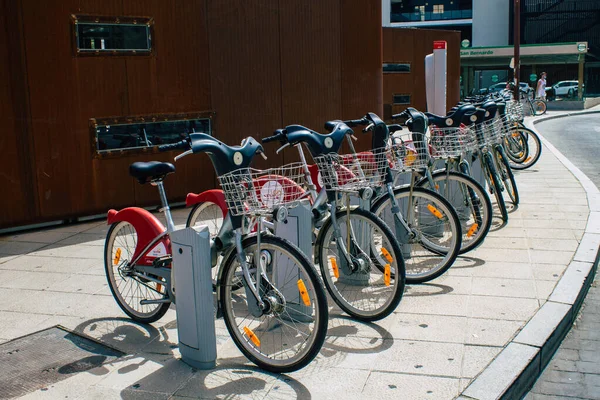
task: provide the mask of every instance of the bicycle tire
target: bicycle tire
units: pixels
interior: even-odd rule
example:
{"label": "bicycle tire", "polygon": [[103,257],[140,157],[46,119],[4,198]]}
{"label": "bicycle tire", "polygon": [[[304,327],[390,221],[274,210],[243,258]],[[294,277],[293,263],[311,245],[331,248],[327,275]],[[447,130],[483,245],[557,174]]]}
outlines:
{"label": "bicycle tire", "polygon": [[[493,161],[490,155],[489,157],[484,157],[485,161],[482,163],[485,169],[486,179],[488,182],[490,192],[494,194],[501,216],[501,217],[504,222],[508,222],[508,213],[498,178],[496,169],[493,166]],[[488,165],[492,162],[492,166]]]}
{"label": "bicycle tire", "polygon": [[[436,185],[436,191],[446,198],[457,212],[461,225],[462,235],[461,246],[459,254],[463,254],[476,248],[482,243],[489,232],[492,220],[492,206],[491,201],[484,187],[472,177],[456,171],[437,170],[432,173],[433,180]],[[431,190],[429,181],[426,177],[416,183],[416,186]],[[445,182],[448,181],[453,181],[457,184],[447,184],[442,187],[435,182]],[[466,193],[462,186],[463,185],[467,188]]]}
{"label": "bicycle tire", "polygon": [[[399,187],[394,189],[394,195],[400,207],[400,211],[405,219],[409,208],[410,196],[412,192],[412,209],[413,215],[418,214],[414,221],[407,220],[409,225],[417,234],[416,236],[402,241],[405,266],[407,283],[423,283],[435,279],[447,271],[453,264],[460,251],[462,233],[459,218],[451,204],[438,193],[419,187]],[[391,201],[387,195],[377,199],[371,208],[374,214],[381,218],[390,226],[396,227],[396,217],[391,211]],[[395,231],[397,237],[401,239],[404,228],[399,227]]]}
{"label": "bicycle tire", "polygon": [[512,203],[516,206],[519,204],[519,196],[518,187],[513,173],[509,163],[508,159],[501,146],[494,147],[494,152],[496,156],[497,164],[500,171],[499,171],[503,181],[504,187],[504,191],[508,196]]}
{"label": "bicycle tire", "polygon": [[547,110],[547,105],[543,100],[539,99],[534,99],[536,100],[532,100],[531,104],[532,110],[533,115],[537,116],[545,114]]}
{"label": "bicycle tire", "polygon": [[[130,260],[134,252],[137,241],[137,233],[133,225],[125,221],[121,221],[112,224],[107,234],[104,250],[104,256],[105,272],[110,290],[120,308],[132,319],[138,322],[146,324],[155,322],[164,316],[170,306],[170,303],[164,303],[141,305],[138,300],[147,299],[154,300],[164,298],[167,294],[160,295],[146,286],[150,281],[142,283],[141,278],[124,276],[119,269]],[[133,296],[130,303],[124,297],[128,292]],[[166,287],[161,288],[156,284],[159,291],[166,291]],[[116,270],[121,281],[117,282]],[[137,289],[130,290],[135,284]],[[123,236],[119,241],[119,234]],[[114,248],[117,243],[117,249]]]}
{"label": "bicycle tire", "polygon": [[[270,235],[261,235],[261,254],[268,252],[272,257],[265,271],[275,289],[268,288],[266,284],[259,288],[270,307],[266,312],[255,318],[249,308],[246,299],[249,292],[245,290],[236,290],[237,283],[241,278],[245,287],[245,281],[240,277],[241,271],[236,250],[230,253],[223,264],[219,288],[221,306],[226,327],[239,350],[252,362],[261,368],[276,373],[292,372],[302,368],[312,361],[320,351],[326,336],[328,321],[328,309],[325,291],[314,267],[303,253],[289,241]],[[248,260],[253,260],[253,253],[256,249],[258,239],[256,234],[245,238],[241,243]],[[288,358],[283,358],[293,351],[293,342],[304,335],[306,339],[297,344],[299,351]],[[284,334],[292,329],[298,329],[291,336]],[[276,282],[279,281],[288,286],[284,287]],[[263,319],[251,322],[253,318]],[[307,331],[301,331],[300,326]],[[307,294],[301,296],[302,291]]]}
{"label": "bicycle tire", "polygon": [[[349,253],[363,261],[368,257],[368,269],[364,271],[358,271],[350,272],[345,264],[344,256],[340,254],[335,241],[335,229],[331,218],[327,219],[320,230],[317,239],[315,250],[321,273],[326,287],[333,299],[340,308],[355,319],[363,321],[375,321],[386,317],[396,309],[403,295],[405,283],[405,267],[400,248],[392,232],[384,222],[369,211],[358,208],[336,212],[337,225],[343,235],[348,232],[348,222],[350,226],[351,237],[358,242],[362,242],[362,247],[350,246]],[[392,260],[383,260],[381,248],[385,248]],[[373,243],[380,239],[381,246],[373,251]],[[389,264],[389,281],[385,275]],[[374,297],[366,299],[372,292]],[[376,268],[372,268],[373,263]]]}
{"label": "bicycle tire", "polygon": [[538,135],[533,131],[527,128],[523,127],[518,127],[517,130],[522,135],[525,140],[527,147],[527,155],[526,159],[522,162],[516,162],[509,157],[509,163],[512,169],[519,170],[523,170],[529,168],[535,164],[536,164],[540,157],[542,152],[542,144],[540,139]]}
{"label": "bicycle tire", "polygon": [[508,157],[510,161],[516,164],[522,163],[527,159],[529,154],[529,150],[527,144],[527,140],[524,135],[520,132],[516,131],[512,131],[509,135],[503,138],[502,144]]}

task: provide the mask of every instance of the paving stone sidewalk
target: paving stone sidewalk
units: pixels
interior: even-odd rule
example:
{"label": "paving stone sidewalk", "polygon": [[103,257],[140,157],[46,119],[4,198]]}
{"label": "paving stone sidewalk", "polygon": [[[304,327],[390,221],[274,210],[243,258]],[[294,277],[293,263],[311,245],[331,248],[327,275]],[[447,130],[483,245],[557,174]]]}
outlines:
{"label": "paving stone sidewalk", "polygon": [[[373,324],[356,323],[332,308],[327,340],[318,357],[306,369],[286,375],[275,375],[262,372],[247,362],[229,338],[222,321],[217,321],[218,349],[217,369],[197,372],[179,360],[174,309],[170,310],[160,322],[150,326],[137,325],[125,318],[110,294],[104,275],[102,249],[108,227],[100,221],[1,237],[0,242],[0,318],[0,344],[57,324],[96,339],[126,353],[124,357],[88,371],[72,374],[62,381],[28,394],[25,398],[113,399],[264,398],[300,398],[329,399],[335,397],[370,399],[453,399],[490,363],[546,301],[571,260],[582,237],[589,213],[585,192],[571,173],[549,151],[545,151],[535,168],[518,173],[517,180],[521,196],[521,206],[511,210],[509,223],[503,227],[495,226],[482,247],[460,258],[446,275],[428,284],[408,287],[400,306],[390,317]],[[188,210],[176,210],[176,224],[183,225]]]}

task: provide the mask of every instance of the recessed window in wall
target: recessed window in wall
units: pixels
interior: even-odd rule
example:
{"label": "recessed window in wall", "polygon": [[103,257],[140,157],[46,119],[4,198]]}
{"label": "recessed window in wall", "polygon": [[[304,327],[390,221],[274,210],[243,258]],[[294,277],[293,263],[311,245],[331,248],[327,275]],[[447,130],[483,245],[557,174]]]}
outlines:
{"label": "recessed window in wall", "polygon": [[409,63],[384,63],[383,66],[383,72],[386,73],[410,73],[411,71],[411,64]]}
{"label": "recessed window in wall", "polygon": [[394,94],[393,97],[393,104],[398,104],[403,105],[412,103],[411,102],[411,96],[408,94]]}
{"label": "recessed window in wall", "polygon": [[152,51],[152,34],[153,20],[149,18],[136,18],[134,17],[118,18],[80,16],[73,16],[74,32],[75,37],[74,44],[75,50],[78,55],[84,55],[88,54],[97,55],[116,55],[139,54],[150,54]]}
{"label": "recessed window in wall", "polygon": [[433,13],[437,13],[439,14],[444,13],[444,5],[442,4],[435,4],[437,5],[433,5]]}
{"label": "recessed window in wall", "polygon": [[173,116],[165,116],[126,118],[102,118],[90,120],[90,129],[93,135],[94,150],[98,155],[107,154],[121,153],[125,151],[134,150],[148,151],[159,145],[174,143],[186,138],[189,133],[203,133],[212,134],[212,113],[202,113],[183,116],[179,115]]}

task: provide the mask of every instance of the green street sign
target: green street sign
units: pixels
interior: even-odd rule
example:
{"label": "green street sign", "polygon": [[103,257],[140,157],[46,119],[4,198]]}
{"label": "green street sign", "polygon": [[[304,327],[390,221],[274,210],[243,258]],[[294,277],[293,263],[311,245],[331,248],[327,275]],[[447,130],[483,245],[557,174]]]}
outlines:
{"label": "green street sign", "polygon": [[529,78],[531,82],[535,82],[537,78],[537,75],[532,73]]}
{"label": "green street sign", "polygon": [[461,46],[463,48],[468,48],[470,45],[470,41],[468,39],[464,39],[463,41],[462,39]]}
{"label": "green street sign", "polygon": [[497,83],[499,80],[499,76],[495,74],[491,76],[491,79],[493,83]]}

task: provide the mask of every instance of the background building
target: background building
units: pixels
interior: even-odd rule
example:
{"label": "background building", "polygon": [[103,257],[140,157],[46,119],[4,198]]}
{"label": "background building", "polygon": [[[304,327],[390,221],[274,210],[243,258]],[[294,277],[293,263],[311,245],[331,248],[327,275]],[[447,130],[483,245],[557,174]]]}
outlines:
{"label": "background building", "polygon": [[[478,91],[512,78],[512,72],[509,66],[511,56],[505,56],[506,51],[497,47],[513,46],[514,0],[382,0],[382,23],[384,27],[413,27],[433,29],[450,29],[460,31],[463,49],[461,53],[463,92]],[[600,93],[600,0],[521,0],[521,45],[539,46],[521,60],[521,80],[535,85],[535,78],[543,71],[548,72],[548,81],[550,85],[562,80],[578,80],[580,63],[583,63],[583,78],[587,95]],[[578,44],[588,44],[585,51],[578,51]],[[570,50],[565,50],[564,43],[571,44]]]}

